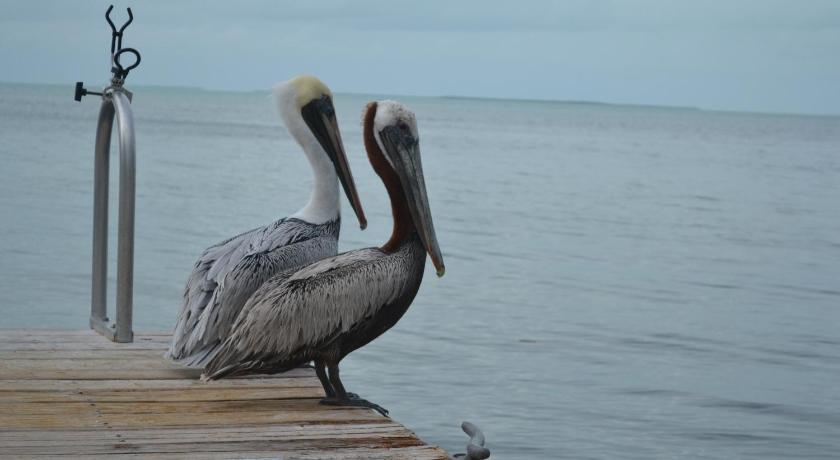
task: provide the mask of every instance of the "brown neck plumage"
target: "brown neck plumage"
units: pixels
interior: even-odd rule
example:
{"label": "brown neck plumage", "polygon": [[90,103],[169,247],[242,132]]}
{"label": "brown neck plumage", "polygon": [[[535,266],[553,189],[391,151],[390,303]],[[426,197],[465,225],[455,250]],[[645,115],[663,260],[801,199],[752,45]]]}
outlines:
{"label": "brown neck plumage", "polygon": [[364,142],[369,159],[374,170],[381,178],[389,195],[391,203],[394,224],[391,238],[380,248],[385,252],[393,252],[415,229],[408,206],[407,200],[398,176],[384,156],[374,136],[374,120],[377,108],[376,101],[367,105],[363,126]]}

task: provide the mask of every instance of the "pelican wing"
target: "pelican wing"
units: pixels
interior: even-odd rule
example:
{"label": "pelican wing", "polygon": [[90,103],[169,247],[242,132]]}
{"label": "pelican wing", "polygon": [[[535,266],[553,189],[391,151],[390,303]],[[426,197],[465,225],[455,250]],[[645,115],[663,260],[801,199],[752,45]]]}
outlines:
{"label": "pelican wing", "polygon": [[296,271],[283,273],[269,280],[248,300],[236,322],[231,333],[204,371],[205,378],[214,379],[226,376],[258,371],[277,372],[306,360],[311,351],[323,346],[340,334],[345,333],[376,313],[379,309],[396,301],[413,275],[409,268],[409,254],[402,252],[387,254],[376,248],[352,251],[314,263]]}
{"label": "pelican wing", "polygon": [[247,300],[261,284],[276,273],[333,255],[337,249],[338,223],[318,227],[296,219],[283,219],[270,225],[247,232],[207,249],[196,264],[187,284],[182,308],[167,357],[189,366],[201,366],[210,358],[229,332],[236,317]]}

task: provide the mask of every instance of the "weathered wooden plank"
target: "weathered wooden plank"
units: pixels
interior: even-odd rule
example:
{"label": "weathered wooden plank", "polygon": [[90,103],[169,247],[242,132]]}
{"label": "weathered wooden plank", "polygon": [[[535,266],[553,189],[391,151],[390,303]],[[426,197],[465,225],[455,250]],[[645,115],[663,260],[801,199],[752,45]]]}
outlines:
{"label": "weathered wooden plank", "polygon": [[31,391],[61,391],[70,388],[80,391],[126,391],[149,390],[188,389],[204,389],[267,388],[309,386],[320,387],[319,382],[311,369],[301,368],[286,373],[273,376],[255,376],[251,378],[237,378],[206,382],[195,379],[169,380],[116,380],[112,379],[96,380],[0,380],[0,392]]}
{"label": "weathered wooden plank", "polygon": [[193,426],[235,424],[248,425],[286,423],[361,423],[381,420],[382,416],[372,410],[349,409],[342,408],[324,411],[301,409],[285,413],[266,411],[247,413],[232,411],[179,414],[175,413],[111,414],[104,416],[97,414],[96,419],[76,417],[76,413],[61,412],[45,414],[36,414],[0,415],[0,425],[6,429],[47,429],[96,428],[106,421],[112,428],[129,428],[155,426],[162,427]]}
{"label": "weathered wooden plank", "polygon": [[118,431],[93,429],[55,430],[7,430],[0,432],[0,441],[19,446],[31,444],[38,445],[69,443],[85,444],[94,441],[112,441],[116,437],[129,439],[135,442],[143,440],[154,440],[159,442],[187,440],[222,441],[230,441],[265,438],[269,439],[295,437],[312,438],[349,435],[381,433],[390,436],[414,435],[408,429],[395,422],[385,420],[361,424],[280,424],[237,426],[221,426],[123,429]]}
{"label": "weathered wooden plank", "polygon": [[[244,445],[236,453],[228,452],[198,451],[189,456],[182,453],[164,453],[142,454],[122,453],[119,459],[168,460],[190,458],[197,458],[211,460],[236,459],[329,460],[450,460],[445,452],[439,448],[428,446],[420,446],[389,449],[385,448],[351,448],[336,450],[312,450],[292,452],[279,452],[274,450],[264,451],[250,449]],[[0,454],[0,460],[89,460],[91,455],[6,455]]]}
{"label": "weathered wooden plank", "polygon": [[185,438],[177,439],[169,437],[158,439],[134,439],[129,435],[116,436],[116,432],[110,439],[63,442],[10,444],[4,445],[3,453],[34,454],[109,454],[129,452],[140,453],[189,453],[204,450],[220,452],[235,452],[241,449],[243,442],[247,442],[249,448],[260,450],[292,451],[306,449],[371,448],[397,448],[423,445],[421,441],[408,431],[398,432],[374,432],[334,433],[318,436],[295,434],[291,436],[255,437],[232,439]]}
{"label": "weathered wooden plank", "polygon": [[[23,380],[112,380],[116,379],[135,380],[168,380],[172,379],[181,380],[185,379],[198,380],[201,373],[200,369],[162,368],[111,369],[105,365],[94,368],[75,369],[63,365],[56,368],[40,368],[28,366],[18,366],[9,362],[0,364],[0,379]],[[310,369],[295,369],[284,374],[285,378],[302,377],[309,377],[315,373]]]}
{"label": "weathered wooden plank", "polygon": [[138,442],[125,438],[114,438],[109,442],[82,444],[8,446],[4,447],[4,454],[42,454],[47,455],[64,454],[73,455],[86,454],[91,455],[131,453],[194,453],[203,451],[222,452],[237,452],[241,450],[245,441],[250,449],[284,452],[313,449],[330,450],[352,448],[393,448],[421,446],[422,442],[412,435],[390,436],[380,433],[364,434],[348,434],[339,436],[313,437],[296,437],[284,438],[235,440],[237,441],[201,440],[177,441],[168,439],[163,442],[148,440]]}
{"label": "weathered wooden plank", "polygon": [[249,450],[261,447],[269,448],[286,453],[301,449],[379,448],[391,448],[423,445],[412,432],[397,424],[385,423],[364,425],[273,425],[266,427],[251,427],[235,429],[220,427],[204,429],[128,430],[40,431],[19,431],[0,434],[0,443],[4,446],[3,453],[53,455],[59,453],[77,455],[134,452],[159,453],[240,452],[245,445]]}
{"label": "weathered wooden plank", "polygon": [[[22,343],[4,342],[0,342],[0,351],[59,351],[66,350],[68,346],[72,346],[76,350],[100,350],[102,351],[113,350],[113,344],[92,342],[88,343],[72,344],[60,344],[49,342],[28,342]],[[162,355],[166,348],[165,344],[155,343],[150,343],[137,342],[129,344],[123,344],[119,346],[119,350],[154,350]]]}
{"label": "weathered wooden plank", "polygon": [[127,344],[120,344],[112,342],[92,331],[76,331],[54,330],[46,331],[42,334],[39,330],[20,330],[0,329],[0,351],[20,351],[27,350],[60,351],[69,349],[88,350],[98,349],[103,350],[158,350],[162,353],[167,347],[170,341],[168,334],[158,333],[139,333],[135,335],[135,342]]}
{"label": "weathered wooden plank", "polygon": [[[3,411],[0,415],[0,427],[16,429],[69,428],[91,428],[104,425],[111,427],[178,426],[217,425],[228,423],[247,424],[284,423],[312,423],[369,421],[382,420],[382,416],[372,410],[343,407],[323,406],[318,403],[320,396],[308,399],[225,400],[217,401],[130,402],[92,402],[81,395],[67,401],[46,403],[7,402],[2,405]],[[75,415],[83,412],[95,414],[95,417],[76,417]]]}
{"label": "weathered wooden plank", "polygon": [[416,447],[387,449],[347,449],[335,452],[323,451],[295,452],[283,457],[284,460],[383,460],[387,459],[400,460],[449,460],[449,456],[440,448],[428,446],[420,446]]}
{"label": "weathered wooden plank", "polygon": [[162,349],[113,349],[109,348],[99,349],[70,349],[65,348],[53,350],[0,350],[0,360],[14,359],[37,360],[54,360],[58,359],[69,360],[103,360],[126,359],[153,359],[162,357],[163,353]]}
{"label": "weathered wooden plank", "polygon": [[201,382],[197,378],[201,372],[171,364],[161,357],[170,337],[166,334],[139,334],[134,344],[114,344],[89,331],[0,331],[0,458],[87,458],[117,455],[121,458],[228,458],[377,459],[381,458],[448,459],[444,450],[426,445],[409,430],[369,409],[319,405],[323,390],[312,369],[302,368],[281,375]]}
{"label": "weathered wooden plank", "polygon": [[94,369],[26,369],[16,368],[12,366],[0,369],[0,375],[12,379],[31,379],[78,380],[131,379],[139,380],[150,379],[198,379],[201,370],[159,369],[109,369],[105,367]]}
{"label": "weathered wooden plank", "polygon": [[278,386],[273,388],[249,388],[245,387],[233,388],[212,388],[189,390],[142,390],[94,391],[84,392],[72,389],[56,391],[0,391],[0,411],[7,410],[10,404],[30,404],[62,402],[121,403],[190,403],[230,401],[255,401],[321,398],[325,395],[320,387],[308,386]]}
{"label": "weathered wooden plank", "polygon": [[[0,339],[8,338],[29,337],[37,338],[48,337],[75,337],[79,336],[88,337],[101,337],[97,333],[90,329],[28,329],[0,328]],[[168,340],[171,334],[163,331],[136,331],[134,337],[160,337]]]}
{"label": "weathered wooden plank", "polygon": [[115,344],[104,339],[95,339],[95,340],[79,342],[55,342],[49,341],[37,342],[33,341],[21,342],[0,342],[0,352],[5,353],[28,351],[62,352],[71,351],[91,352],[97,350],[101,356],[106,356],[112,354],[117,355],[126,351],[137,350],[145,350],[153,357],[162,357],[168,347],[168,343],[146,342],[137,342],[122,344]]}
{"label": "weathered wooden plank", "polygon": [[[91,329],[28,329],[0,328],[0,340],[13,340],[22,339],[43,340],[48,338],[59,340],[71,340],[75,338],[82,338],[108,340]],[[143,340],[149,338],[167,341],[172,337],[169,333],[161,331],[137,331],[135,334],[135,340]]]}
{"label": "weathered wooden plank", "polygon": [[[79,379],[91,380],[112,379],[142,379],[198,379],[201,373],[200,369],[190,369],[168,362],[162,358],[162,350],[129,350],[130,355],[116,354],[110,350],[82,350],[68,351],[64,349],[54,352],[47,350],[26,350],[22,356],[15,356],[9,352],[0,352],[6,355],[0,362],[0,379],[51,379],[56,380]],[[312,373],[294,370],[283,374],[284,377],[308,376]],[[53,356],[54,353],[73,353],[74,357]]]}
{"label": "weathered wooden plank", "polygon": [[323,405],[319,404],[320,396],[312,398],[277,399],[196,401],[97,402],[90,400],[41,403],[21,402],[23,403],[7,402],[1,406],[8,415],[0,413],[0,418],[7,416],[50,414],[72,414],[84,409],[80,406],[95,406],[97,413],[104,416],[129,414],[138,416],[147,414],[156,415],[173,414],[184,418],[199,417],[203,414],[220,413],[255,414],[267,412],[284,414],[299,411],[324,413],[337,411],[358,413],[368,411],[369,409],[360,410],[356,408]]}
{"label": "weathered wooden plank", "polygon": [[125,390],[107,391],[89,391],[85,392],[73,391],[0,391],[0,411],[5,403],[44,403],[74,400],[92,402],[181,402],[259,400],[266,400],[312,398],[320,398],[324,396],[323,389],[319,386],[277,386],[265,388],[196,388],[188,390],[175,389],[169,390],[154,390],[144,389],[129,391]]}
{"label": "weathered wooden plank", "polygon": [[[88,344],[109,343],[117,347],[131,346],[131,344],[114,343],[103,337],[91,331],[87,333],[62,335],[57,334],[37,335],[26,335],[6,334],[0,333],[0,343],[10,343],[23,344],[27,343],[80,344]],[[159,346],[167,346],[169,343],[169,337],[161,334],[153,335],[146,335],[138,334],[133,343],[152,344]]]}
{"label": "weathered wooden plank", "polygon": [[0,375],[17,370],[38,370],[42,369],[53,370],[72,370],[76,369],[93,370],[107,369],[120,370],[138,370],[143,371],[149,369],[182,371],[187,375],[200,375],[200,369],[187,368],[164,360],[162,356],[140,356],[133,359],[127,359],[120,357],[103,357],[96,359],[63,359],[45,358],[33,360],[29,359],[7,359],[0,362]]}

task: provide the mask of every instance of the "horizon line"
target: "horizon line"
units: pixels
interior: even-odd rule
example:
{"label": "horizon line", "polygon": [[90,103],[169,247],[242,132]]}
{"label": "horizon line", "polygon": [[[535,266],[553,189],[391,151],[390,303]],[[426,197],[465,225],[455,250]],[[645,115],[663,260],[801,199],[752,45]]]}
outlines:
{"label": "horizon line", "polygon": [[[420,95],[379,93],[347,91],[336,91],[337,94],[370,96],[407,97],[416,98],[445,99],[456,99],[487,101],[510,101],[534,103],[599,106],[610,107],[644,108],[651,109],[691,111],[714,113],[741,114],[776,116],[795,116],[829,118],[835,118],[840,117],[840,113],[759,111],[751,110],[708,108],[693,106],[624,102],[613,102],[593,100],[559,99],[545,99],[492,96],[442,95]],[[196,91],[224,93],[251,93],[270,92],[270,88],[262,89],[224,89],[185,85],[138,84],[135,88],[187,90]],[[7,85],[51,86],[58,87],[66,85],[62,83],[45,83],[12,81],[0,80],[0,84]]]}

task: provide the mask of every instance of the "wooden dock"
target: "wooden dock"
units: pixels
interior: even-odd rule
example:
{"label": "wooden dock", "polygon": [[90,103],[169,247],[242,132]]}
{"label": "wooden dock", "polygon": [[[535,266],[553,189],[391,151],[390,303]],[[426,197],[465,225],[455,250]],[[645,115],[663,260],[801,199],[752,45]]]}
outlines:
{"label": "wooden dock", "polygon": [[170,364],[161,357],[169,338],[167,334],[138,334],[132,344],[115,344],[90,331],[0,330],[0,459],[89,458],[106,457],[171,459],[178,458],[371,459],[450,459],[445,450],[424,444],[411,430],[369,409],[324,406],[317,403],[324,393],[312,369],[299,369],[273,377],[245,378],[203,383],[198,380],[199,373]]}

